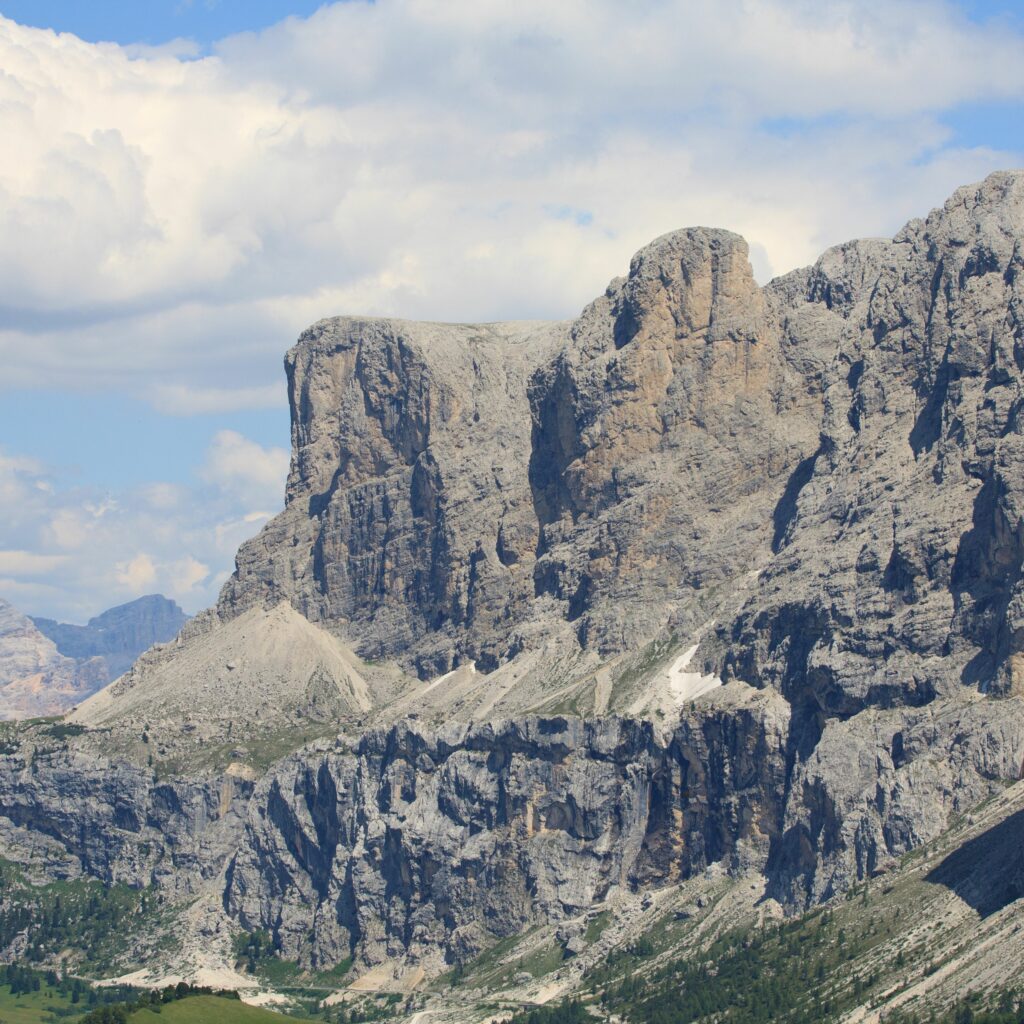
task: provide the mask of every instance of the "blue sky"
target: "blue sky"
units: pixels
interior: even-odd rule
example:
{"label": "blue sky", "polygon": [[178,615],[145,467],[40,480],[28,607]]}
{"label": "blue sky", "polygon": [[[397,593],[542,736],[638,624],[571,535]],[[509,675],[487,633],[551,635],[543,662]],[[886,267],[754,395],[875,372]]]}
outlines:
{"label": "blue sky", "polygon": [[204,48],[228,35],[266,28],[290,16],[306,17],[322,6],[323,0],[283,2],[279,0],[146,0],[140,3],[121,0],[9,0],[0,4],[0,13],[23,24],[73,33],[90,42],[109,41],[124,44],[160,45],[178,38],[189,38]]}
{"label": "blue sky", "polygon": [[289,437],[281,357],[303,328],[323,315],[363,313],[450,320],[572,316],[652,237],[688,223],[720,224],[745,234],[759,280],[812,261],[825,247],[859,235],[888,234],[993,169],[1024,164],[1024,13],[1020,4],[934,0],[678,0],[498,3],[479,0],[345,2],[0,0],[0,218],[0,593],[28,612],[80,620],[140,593],[162,589],[194,612],[213,601],[238,543],[281,507]]}

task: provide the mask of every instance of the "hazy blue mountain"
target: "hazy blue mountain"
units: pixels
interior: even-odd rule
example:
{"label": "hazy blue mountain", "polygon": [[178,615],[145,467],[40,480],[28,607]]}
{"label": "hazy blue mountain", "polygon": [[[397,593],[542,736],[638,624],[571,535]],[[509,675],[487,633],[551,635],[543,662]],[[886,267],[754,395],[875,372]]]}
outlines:
{"label": "hazy blue mountain", "polygon": [[109,671],[109,679],[114,679],[128,669],[139,655],[154,644],[167,642],[177,634],[188,618],[176,602],[161,595],[148,595],[107,610],[89,620],[85,626],[60,622],[42,617],[32,617],[32,621],[42,634],[52,640],[62,655],[78,660],[100,657],[105,658]]}

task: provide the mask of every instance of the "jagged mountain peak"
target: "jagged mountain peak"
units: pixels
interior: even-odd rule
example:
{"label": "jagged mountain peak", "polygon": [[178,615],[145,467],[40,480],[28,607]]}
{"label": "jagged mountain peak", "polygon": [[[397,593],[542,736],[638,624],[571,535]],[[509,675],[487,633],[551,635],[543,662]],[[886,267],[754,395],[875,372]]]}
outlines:
{"label": "jagged mountain peak", "polygon": [[[217,621],[284,601],[367,659],[390,661],[428,681],[471,661],[483,675],[543,649],[596,708],[598,667],[616,681],[635,652],[653,644],[680,653],[699,641],[694,670],[779,689],[816,715],[846,714],[866,704],[924,700],[972,678],[988,686],[1008,670],[1014,627],[972,614],[961,582],[982,538],[973,521],[977,482],[993,472],[992,397],[1017,389],[1014,262],[1021,233],[1023,174],[1008,171],[961,190],[924,220],[912,221],[893,240],[867,239],[829,249],[813,266],[758,287],[743,238],[731,232],[701,227],[669,232],[638,251],[628,269],[572,323],[443,324],[351,316],[322,320],[305,332],[286,359],[294,445],[285,511],[242,548],[218,606]],[[920,638],[921,623],[939,613],[954,621],[952,637]],[[1010,403],[1002,415],[998,448],[1008,457]],[[891,646],[902,664],[883,666],[874,654]],[[912,541],[898,525],[914,507]],[[851,514],[870,525],[870,537],[848,523]],[[867,584],[874,595],[871,608],[856,596]],[[943,448],[940,434],[960,430]]]}
{"label": "jagged mountain peak", "polygon": [[47,618],[26,616],[0,597],[0,718],[14,719],[63,713],[126,671],[139,654],[154,644],[171,639],[188,619],[176,603],[160,595],[148,595],[98,614],[85,626],[62,623]]}

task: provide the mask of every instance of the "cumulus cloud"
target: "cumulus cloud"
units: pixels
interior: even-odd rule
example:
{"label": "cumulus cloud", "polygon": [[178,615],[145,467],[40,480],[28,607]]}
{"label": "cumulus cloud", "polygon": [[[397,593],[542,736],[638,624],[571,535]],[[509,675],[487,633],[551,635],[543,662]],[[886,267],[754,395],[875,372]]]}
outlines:
{"label": "cumulus cloud", "polygon": [[130,560],[114,564],[114,573],[116,581],[133,594],[137,595],[142,594],[151,589],[157,583],[157,570],[153,560],[150,556],[144,553],[140,553]]}
{"label": "cumulus cloud", "polygon": [[21,577],[36,577],[50,575],[67,561],[67,556],[61,555],[47,555],[21,550],[0,550],[0,574],[10,574]]}
{"label": "cumulus cloud", "polygon": [[10,367],[6,385],[133,386],[173,414],[268,405],[282,349],[306,323],[326,314],[360,312],[452,319],[570,315],[625,266],[632,251],[659,233],[689,223],[721,223],[749,236],[762,278],[813,259],[824,245],[858,234],[886,232],[1014,155],[952,147],[936,115],[956,104],[1018,97],[1024,89],[1024,40],[1006,26],[972,24],[941,0],[698,0],[657,0],[628,6],[610,0],[504,3],[463,0],[385,0],[328,4],[313,16],[222,41],[210,56],[93,44],[0,19],[0,122],[6,142],[0,155],[0,351]]}
{"label": "cumulus cloud", "polygon": [[170,415],[185,416],[203,413],[224,413],[250,409],[276,408],[286,404],[284,388],[278,385],[244,388],[207,388],[157,384],[151,395],[151,402],[157,410]]}
{"label": "cumulus cloud", "polygon": [[219,588],[230,571],[238,544],[258,531],[271,513],[281,507],[288,460],[282,449],[265,448],[234,432],[224,431],[211,441],[201,468],[188,485],[157,482],[111,494],[98,494],[90,487],[37,486],[51,479],[47,467],[0,450],[0,497],[5,512],[0,522],[0,594],[28,612],[83,622],[105,608],[147,593],[162,592],[178,600],[190,612],[214,603]]}
{"label": "cumulus cloud", "polygon": [[201,478],[211,485],[225,492],[236,494],[249,503],[260,508],[274,507],[281,502],[282,484],[288,472],[289,454],[284,449],[275,447],[265,448],[234,431],[225,430],[217,433],[210,446],[205,463],[200,471]]}

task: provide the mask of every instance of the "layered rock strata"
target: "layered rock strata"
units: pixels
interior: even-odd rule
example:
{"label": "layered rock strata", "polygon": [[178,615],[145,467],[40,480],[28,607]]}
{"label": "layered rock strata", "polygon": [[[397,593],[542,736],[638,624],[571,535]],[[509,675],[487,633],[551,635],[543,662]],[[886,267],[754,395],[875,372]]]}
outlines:
{"label": "layered rock strata", "polygon": [[[448,325],[343,318],[317,323],[286,358],[293,415],[293,457],[284,512],[243,548],[217,607],[79,711],[71,749],[28,758],[23,737],[0,763],[4,850],[25,861],[56,844],[80,869],[116,877],[213,880],[236,926],[269,930],[285,954],[321,967],[353,954],[362,966],[410,957],[438,969],[522,928],[572,914],[615,891],[668,884],[709,868],[763,871],[771,893],[790,911],[823,900],[880,870],[1020,775],[1024,764],[1022,435],[1024,174],[1002,173],[956,193],[943,207],[890,239],[853,242],[760,289],[752,278],[744,241],[727,232],[695,228],[659,238],[572,324]],[[151,753],[154,725],[179,777],[161,784],[142,773],[112,793],[122,757]],[[73,837],[86,811],[61,802],[60,788],[78,786],[92,828],[112,828],[108,863]],[[225,778],[262,778],[199,815]],[[162,784],[175,793],[174,823],[151,809]],[[220,747],[238,764],[199,763],[204,751]],[[287,755],[265,772],[252,747]],[[293,752],[310,720],[323,740]]]}

